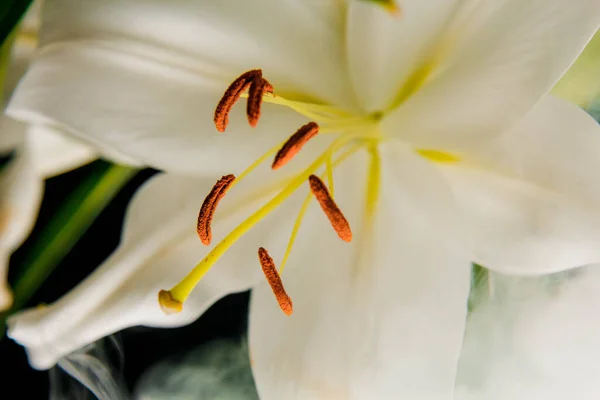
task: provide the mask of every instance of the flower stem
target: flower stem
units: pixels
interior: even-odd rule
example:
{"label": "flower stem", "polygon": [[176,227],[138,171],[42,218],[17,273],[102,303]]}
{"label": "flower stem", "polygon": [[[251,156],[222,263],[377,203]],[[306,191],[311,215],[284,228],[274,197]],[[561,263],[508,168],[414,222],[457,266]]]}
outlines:
{"label": "flower stem", "polygon": [[101,212],[110,202],[123,186],[136,174],[137,170],[130,167],[118,165],[111,165],[94,172],[69,195],[32,245],[32,249],[24,261],[25,271],[16,281],[14,288],[14,304],[7,313],[9,315],[23,308],[35,292],[88,229]]}

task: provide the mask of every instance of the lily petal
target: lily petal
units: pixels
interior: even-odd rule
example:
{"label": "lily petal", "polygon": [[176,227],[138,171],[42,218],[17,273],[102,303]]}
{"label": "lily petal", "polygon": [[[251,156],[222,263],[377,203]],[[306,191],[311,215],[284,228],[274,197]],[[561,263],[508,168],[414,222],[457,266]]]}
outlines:
{"label": "lily petal", "polygon": [[[7,112],[14,117],[23,119],[33,124],[56,126],[78,136],[103,153],[106,157],[125,163],[145,164],[171,172],[211,176],[242,170],[270,148],[280,143],[306,122],[305,118],[286,108],[269,104],[263,106],[263,115],[257,128],[253,130],[247,123],[244,106],[234,107],[228,132],[218,133],[213,125],[213,112],[228,83],[210,80],[190,73],[182,73],[167,66],[140,60],[135,55],[119,54],[113,50],[72,45],[60,48],[44,56],[42,61],[32,64],[30,71],[21,87],[14,95]],[[224,154],[229,159],[227,164],[222,162]],[[61,102],[51,101],[55,97],[61,98]]]}
{"label": "lily petal", "polygon": [[462,163],[442,168],[453,188],[467,220],[473,230],[475,261],[493,270],[513,274],[545,274],[600,261],[600,186],[596,174],[600,167],[600,125],[581,109],[565,101],[548,96],[533,109],[512,131],[472,150],[474,154]]}
{"label": "lily petal", "polygon": [[538,278],[524,278],[505,276],[490,272],[490,284],[493,289],[490,299],[479,305],[469,317],[457,383],[456,400],[503,400],[507,399],[522,400],[538,399],[555,400],[571,399],[592,400],[600,397],[600,321],[597,316],[597,311],[600,306],[600,265],[591,265],[564,273]]}
{"label": "lily petal", "polygon": [[[364,173],[355,172],[350,166],[341,166],[336,177],[336,199],[359,235],[353,239],[354,248],[338,239],[316,205],[312,208],[313,229],[324,233],[317,235],[302,231],[289,264],[282,277],[294,304],[294,313],[288,317],[279,310],[270,287],[264,283],[254,289],[251,296],[249,338],[253,371],[261,399],[426,399],[451,400],[465,322],[470,265],[467,251],[463,251],[462,232],[457,221],[451,193],[439,175],[424,161],[405,150],[387,149],[383,157],[381,198],[371,230],[362,223],[363,199],[355,193],[364,193]],[[365,171],[365,159],[350,162],[359,171]]]}
{"label": "lily petal", "polygon": [[356,1],[350,2],[348,14],[346,48],[347,46],[349,69],[355,91],[364,109],[369,112],[383,110],[393,102],[413,70],[419,68],[421,63],[425,62],[424,55],[433,50],[433,46],[450,18],[458,2],[454,0],[431,0],[426,2],[417,0],[402,0],[399,6],[401,10],[399,15],[393,15],[372,4]]}
{"label": "lily petal", "polygon": [[259,127],[253,131],[241,116],[243,107],[238,107],[227,134],[217,133],[212,122],[215,106],[230,82],[242,72],[260,67],[280,94],[290,93],[345,105],[354,98],[344,70],[341,17],[345,9],[339,5],[335,7],[328,1],[317,7],[310,2],[287,2],[268,0],[259,2],[219,1],[166,3],[155,0],[124,2],[113,0],[85,4],[72,0],[51,0],[46,3],[40,53],[9,104],[8,114],[32,123],[63,127],[99,148],[108,157],[124,163],[123,154],[148,165],[173,172],[217,174],[224,148],[245,166],[269,148],[282,141],[306,121],[293,112],[280,106],[265,105]]}
{"label": "lily petal", "polygon": [[[138,325],[165,327],[175,327],[189,323],[195,319],[217,300],[227,294],[249,289],[261,275],[260,268],[255,267],[253,262],[258,245],[285,246],[286,237],[276,228],[290,229],[281,213],[289,212],[288,206],[283,206],[241,239],[210,271],[194,291],[179,314],[165,315],[159,307],[157,296],[159,290],[171,287],[186,275],[207,253],[207,248],[200,243],[195,231],[195,223],[200,204],[215,182],[165,174],[154,178],[137,193],[128,211],[121,246],[102,265],[73,290],[53,304],[19,313],[9,319],[9,336],[26,347],[31,366],[40,369],[50,368],[63,356],[100,338],[125,328]],[[260,192],[244,191],[239,185],[221,201],[213,226],[216,239],[231,229],[265,193],[265,188]]]}
{"label": "lily petal", "polygon": [[15,151],[14,158],[9,165],[0,170],[0,311],[8,308],[12,303],[12,294],[6,282],[10,255],[25,239],[33,227],[36,217],[38,208],[42,198],[43,186],[41,178],[37,172],[30,153],[24,144]]}
{"label": "lily petal", "polygon": [[593,0],[577,0],[567,5],[561,0],[483,0],[475,2],[465,1],[447,31],[440,39],[438,51],[422,68],[431,73],[422,80],[423,86],[384,121],[417,147],[459,151],[474,142],[486,140],[507,130],[519,120],[550,90],[578,56],[600,25],[600,2]]}
{"label": "lily petal", "polygon": [[36,165],[36,169],[42,177],[48,177],[58,175],[90,162],[97,158],[96,154],[90,147],[68,137],[65,133],[46,125],[41,126],[37,125],[27,126],[27,140],[32,152],[32,157]]}

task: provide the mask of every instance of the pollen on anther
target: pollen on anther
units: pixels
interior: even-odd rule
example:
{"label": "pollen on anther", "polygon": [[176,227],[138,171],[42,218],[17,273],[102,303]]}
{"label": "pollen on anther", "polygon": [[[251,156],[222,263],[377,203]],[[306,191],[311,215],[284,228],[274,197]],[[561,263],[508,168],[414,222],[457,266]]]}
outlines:
{"label": "pollen on anther", "polygon": [[251,84],[257,80],[262,80],[262,71],[259,69],[254,69],[246,72],[233,81],[227,89],[216,107],[214,115],[214,123],[218,132],[224,132],[229,122],[228,116],[232,108],[242,94]]}
{"label": "pollen on anther", "polygon": [[271,288],[282,311],[288,316],[292,314],[293,308],[292,300],[286,292],[279,274],[272,259],[265,248],[260,247],[258,251],[258,257],[264,274]]}
{"label": "pollen on anther", "polygon": [[158,300],[161,308],[164,313],[168,315],[171,314],[178,313],[182,311],[183,305],[180,301],[174,299],[170,291],[161,290],[158,295]]}
{"label": "pollen on anther", "polygon": [[252,82],[249,89],[247,103],[247,116],[249,124],[253,127],[256,127],[260,118],[262,101],[264,93],[268,91],[270,92],[274,91],[272,85],[267,81],[261,77],[262,78],[255,78]]}
{"label": "pollen on anther", "polygon": [[197,225],[197,233],[202,243],[206,245],[210,245],[212,238],[211,223],[219,201],[223,198],[229,188],[236,178],[233,174],[228,174],[217,181],[205,199],[202,205],[198,216]]}
{"label": "pollen on anther", "polygon": [[309,180],[310,188],[313,194],[319,203],[322,209],[330,221],[331,225],[342,240],[349,242],[352,240],[352,232],[349,223],[331,196],[326,186],[320,178],[315,175],[310,175]]}
{"label": "pollen on anther", "polygon": [[318,134],[319,130],[319,125],[314,122],[309,122],[300,128],[289,138],[278,152],[275,157],[272,165],[272,169],[275,170],[286,164],[297,154],[308,141]]}

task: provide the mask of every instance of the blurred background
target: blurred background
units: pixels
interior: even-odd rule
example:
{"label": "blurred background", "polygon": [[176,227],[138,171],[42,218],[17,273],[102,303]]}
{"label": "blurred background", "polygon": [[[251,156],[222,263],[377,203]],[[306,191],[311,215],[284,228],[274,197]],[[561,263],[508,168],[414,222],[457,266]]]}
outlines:
{"label": "blurred background", "polygon": [[[130,394],[144,373],[161,360],[179,359],[199,348],[204,353],[203,360],[208,361],[206,352],[223,345],[222,339],[228,339],[227,343],[232,346],[232,351],[243,358],[244,352],[236,353],[236,349],[243,349],[243,336],[246,330],[248,293],[227,296],[217,303],[206,313],[194,323],[183,328],[171,329],[131,328],[98,345],[103,347],[99,357],[111,367],[117,381],[120,377]],[[83,279],[114,250],[119,241],[123,219],[127,205],[137,188],[158,171],[148,169],[141,171],[126,185],[103,211],[90,228],[29,301],[27,307],[53,302]],[[95,398],[81,385],[58,367],[50,371],[35,371],[29,365],[23,347],[4,336],[0,341],[0,358],[5,366],[1,381],[4,393],[17,393],[20,399],[47,399],[50,392],[50,381],[52,378],[54,399],[72,399]],[[70,193],[87,179],[109,166],[103,161],[95,161],[85,166],[45,181],[45,193],[36,225],[31,235],[24,244],[11,258],[9,282],[13,284],[23,262],[33,243],[39,239],[42,229],[55,214],[64,199],[66,193]],[[249,365],[239,371],[246,376],[239,377],[247,388],[251,379]],[[231,366],[231,359],[225,363]],[[231,397],[245,399],[250,397]]]}

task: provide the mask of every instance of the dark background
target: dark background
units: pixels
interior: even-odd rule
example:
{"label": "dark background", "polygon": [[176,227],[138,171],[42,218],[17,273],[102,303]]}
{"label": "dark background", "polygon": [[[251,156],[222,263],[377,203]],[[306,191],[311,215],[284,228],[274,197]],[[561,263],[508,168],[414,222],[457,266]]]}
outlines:
{"label": "dark background", "polygon": [[[151,365],[167,356],[181,353],[217,338],[234,338],[239,340],[246,331],[248,293],[227,296],[216,304],[196,322],[186,327],[175,329],[156,329],[136,327],[120,332],[116,337],[124,352],[124,362],[122,368],[116,366],[130,391],[144,371]],[[147,169],[139,172],[118,194],[71,251],[39,289],[27,306],[53,302],[72,288],[98,266],[115,248],[119,242],[122,222],[129,201],[139,186],[158,171]],[[49,371],[35,371],[30,368],[23,348],[5,336],[0,339],[0,361],[3,365],[1,383],[2,399],[47,399],[49,395]],[[45,192],[37,223],[30,237],[12,256],[8,282],[13,283],[23,259],[32,243],[59,207],[65,196],[81,183],[93,170],[98,168],[105,161],[97,161],[73,171],[47,180],[45,184]],[[61,385],[74,389],[68,398],[81,398],[80,386],[59,369],[55,368],[52,374],[60,379]]]}

